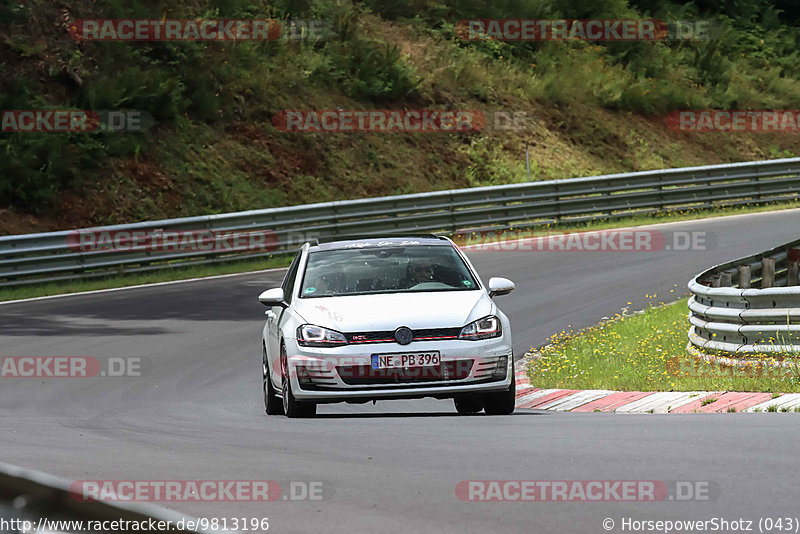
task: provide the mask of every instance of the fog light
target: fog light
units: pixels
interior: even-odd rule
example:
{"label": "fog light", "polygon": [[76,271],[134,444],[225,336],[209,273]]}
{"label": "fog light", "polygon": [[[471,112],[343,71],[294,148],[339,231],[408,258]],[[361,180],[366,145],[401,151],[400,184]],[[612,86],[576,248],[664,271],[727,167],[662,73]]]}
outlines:
{"label": "fog light", "polygon": [[299,385],[301,388],[312,385],[312,381],[309,373],[307,368],[302,365],[297,365],[295,369]]}
{"label": "fog light", "polygon": [[508,356],[502,356],[497,359],[497,362],[493,377],[495,379],[503,379],[507,376],[507,372]]}

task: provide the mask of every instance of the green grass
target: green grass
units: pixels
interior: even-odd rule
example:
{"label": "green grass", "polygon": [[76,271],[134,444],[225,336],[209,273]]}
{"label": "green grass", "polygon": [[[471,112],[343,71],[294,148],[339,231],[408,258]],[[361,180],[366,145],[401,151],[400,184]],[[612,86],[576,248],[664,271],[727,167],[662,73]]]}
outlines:
{"label": "green grass", "polygon": [[276,268],[286,267],[290,264],[292,257],[287,255],[269,257],[261,260],[246,260],[228,263],[191,266],[170,269],[156,270],[146,273],[134,273],[126,275],[118,275],[88,280],[82,280],[0,289],[0,301],[4,301],[105,289],[131,286],[211,276],[255,271]]}
{"label": "green grass", "polygon": [[540,356],[532,361],[528,371],[533,385],[543,388],[602,389],[633,391],[735,391],[800,392],[800,373],[796,370],[777,370],[756,364],[749,368],[722,367],[698,361],[686,353],[688,324],[686,298],[671,304],[652,306],[640,313],[618,315],[608,321],[579,332],[563,331],[553,336],[551,343],[539,351]]}

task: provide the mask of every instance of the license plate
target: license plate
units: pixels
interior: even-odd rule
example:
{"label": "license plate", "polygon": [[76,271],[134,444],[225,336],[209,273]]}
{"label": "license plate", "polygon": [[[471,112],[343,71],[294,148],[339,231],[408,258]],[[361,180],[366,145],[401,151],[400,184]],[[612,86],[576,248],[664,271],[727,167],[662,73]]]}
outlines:
{"label": "license plate", "polygon": [[440,355],[438,351],[430,352],[401,353],[387,354],[372,354],[372,369],[413,368],[419,367],[438,366],[441,362]]}

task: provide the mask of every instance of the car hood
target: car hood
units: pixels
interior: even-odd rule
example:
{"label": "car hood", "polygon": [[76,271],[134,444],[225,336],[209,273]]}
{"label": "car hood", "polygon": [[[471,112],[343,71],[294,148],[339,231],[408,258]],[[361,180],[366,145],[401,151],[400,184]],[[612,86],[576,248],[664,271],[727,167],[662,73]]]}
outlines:
{"label": "car hood", "polygon": [[406,326],[412,329],[429,328],[457,327],[494,313],[494,304],[485,292],[481,290],[473,291],[416,292],[296,299],[294,309],[309,323],[344,332],[382,331],[393,330],[401,326]]}

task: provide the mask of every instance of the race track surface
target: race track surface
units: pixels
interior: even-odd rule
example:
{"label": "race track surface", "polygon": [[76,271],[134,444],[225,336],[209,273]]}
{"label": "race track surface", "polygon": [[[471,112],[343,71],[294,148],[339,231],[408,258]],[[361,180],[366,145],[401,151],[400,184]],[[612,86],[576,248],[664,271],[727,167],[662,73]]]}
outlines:
{"label": "race track surface", "polygon": [[[258,503],[236,502],[167,504],[169,508],[203,517],[270,517],[270,532],[604,532],[602,520],[612,518],[619,533],[621,518],[656,519],[750,518],[792,516],[798,511],[794,476],[800,425],[800,414],[639,415],[555,413],[520,410],[508,417],[456,417],[451,401],[421,400],[321,406],[317,418],[303,421],[263,415],[259,338],[264,309],[255,299],[262,290],[279,284],[281,271],[146,288],[0,305],[0,356],[43,356],[143,357],[145,376],[76,379],[0,378],[0,460],[52,473],[67,479],[262,479],[282,481],[322,481],[326,488],[324,501]],[[650,301],[669,301],[685,294],[687,280],[708,266],[796,239],[800,212],[795,210],[647,227],[651,230],[707,232],[713,250],[642,252],[474,252],[469,254],[484,279],[503,275],[517,283],[517,291],[496,301],[511,318],[517,357],[568,326],[586,327],[627,307],[640,310]],[[459,501],[454,490],[459,481],[480,479],[703,481],[710,483],[710,500],[639,502],[476,503]]]}

